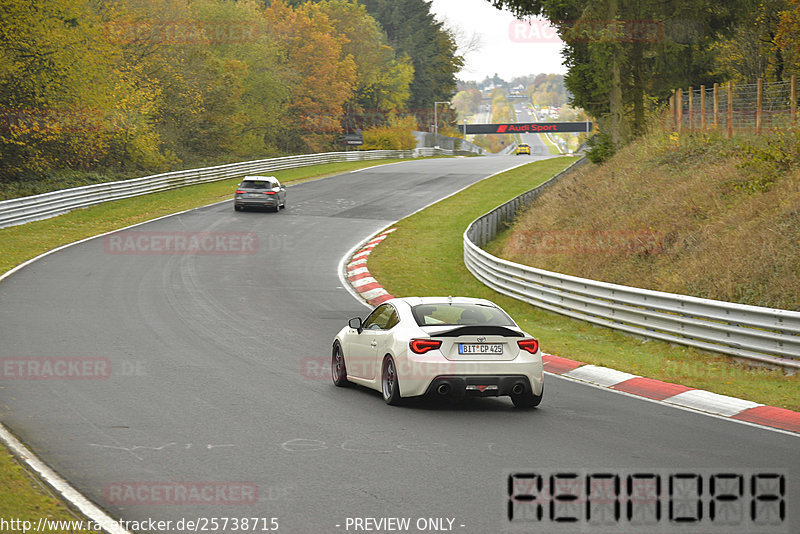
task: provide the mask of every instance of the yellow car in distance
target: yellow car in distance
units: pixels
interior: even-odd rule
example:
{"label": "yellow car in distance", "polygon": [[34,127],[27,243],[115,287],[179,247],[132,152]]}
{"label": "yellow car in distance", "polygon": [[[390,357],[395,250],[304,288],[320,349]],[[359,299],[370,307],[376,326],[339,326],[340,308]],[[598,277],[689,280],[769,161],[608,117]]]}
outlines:
{"label": "yellow car in distance", "polygon": [[524,143],[522,143],[517,146],[516,151],[516,155],[525,154],[529,155],[531,154],[531,150],[529,145]]}

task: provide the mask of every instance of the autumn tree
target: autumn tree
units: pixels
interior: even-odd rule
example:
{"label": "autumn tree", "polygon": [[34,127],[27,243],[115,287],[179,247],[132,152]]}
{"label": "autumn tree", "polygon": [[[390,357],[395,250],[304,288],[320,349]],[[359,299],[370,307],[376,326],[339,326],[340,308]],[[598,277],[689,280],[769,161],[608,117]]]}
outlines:
{"label": "autumn tree", "polygon": [[346,38],[343,48],[343,53],[353,58],[356,68],[356,77],[352,96],[345,105],[346,110],[345,127],[352,131],[374,124],[380,125],[387,121],[389,116],[404,111],[410,95],[409,88],[413,78],[414,70],[407,56],[398,56],[389,44],[383,29],[364,7],[353,0],[325,0],[319,4],[320,8],[328,17],[335,30]]}

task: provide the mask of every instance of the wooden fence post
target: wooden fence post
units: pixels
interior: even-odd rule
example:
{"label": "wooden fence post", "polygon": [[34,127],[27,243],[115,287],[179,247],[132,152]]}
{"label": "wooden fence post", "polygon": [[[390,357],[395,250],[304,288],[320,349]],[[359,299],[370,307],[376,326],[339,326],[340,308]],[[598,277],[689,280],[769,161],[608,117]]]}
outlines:
{"label": "wooden fence post", "polygon": [[791,78],[790,93],[790,120],[793,126],[795,122],[796,116],[796,76],[792,74]]}
{"label": "wooden fence post", "polygon": [[679,134],[682,128],[682,89],[678,88],[676,92],[676,108],[677,118],[676,116],[677,125],[676,129]]}
{"label": "wooden fence post", "polygon": [[719,109],[718,94],[718,83],[714,83],[713,86],[713,127],[716,131],[718,128],[718,113]]}
{"label": "wooden fence post", "polygon": [[705,107],[706,102],[705,91],[705,86],[701,84],[700,89],[700,127],[702,131],[705,131],[706,124],[705,115]]}
{"label": "wooden fence post", "polygon": [[688,90],[688,128],[690,131],[693,130],[693,88],[690,86]]}

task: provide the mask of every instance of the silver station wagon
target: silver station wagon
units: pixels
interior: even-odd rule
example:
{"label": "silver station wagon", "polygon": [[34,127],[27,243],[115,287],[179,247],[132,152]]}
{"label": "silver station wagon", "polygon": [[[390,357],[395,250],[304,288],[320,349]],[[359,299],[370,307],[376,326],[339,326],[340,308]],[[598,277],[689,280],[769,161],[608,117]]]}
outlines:
{"label": "silver station wagon", "polygon": [[286,189],[274,176],[246,176],[237,188],[234,199],[234,207],[236,211],[240,211],[246,208],[266,208],[276,212],[286,206]]}

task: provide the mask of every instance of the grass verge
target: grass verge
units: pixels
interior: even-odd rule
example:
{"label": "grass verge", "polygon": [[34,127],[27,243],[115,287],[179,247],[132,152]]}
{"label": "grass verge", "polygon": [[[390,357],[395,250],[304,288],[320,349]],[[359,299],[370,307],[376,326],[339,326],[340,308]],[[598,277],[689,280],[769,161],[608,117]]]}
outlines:
{"label": "grass verge", "polygon": [[[193,186],[106,203],[75,211],[56,217],[0,230],[0,274],[27,260],[56,247],[102,233],[161,216],[232,198],[234,189],[240,179],[232,179]],[[29,521],[36,525],[40,518],[69,521],[78,517],[33,475],[20,465],[5,447],[0,447],[0,518]],[[367,167],[408,160],[385,160],[336,163],[283,170],[273,173],[282,183],[298,183]]]}
{"label": "grass verge", "polygon": [[540,138],[546,146],[548,150],[551,155],[560,155],[561,153],[557,146],[550,140],[549,136],[543,134],[539,134]]}
{"label": "grass verge", "polygon": [[472,220],[520,193],[535,187],[565,167],[572,159],[556,158],[532,163],[490,178],[399,222],[396,230],[374,250],[368,260],[369,270],[392,295],[399,296],[470,296],[490,299],[506,309],[526,331],[539,338],[544,351],[591,364],[605,366],[639,375],[794,410],[800,410],[800,375],[786,376],[782,372],[740,365],[725,356],[651,340],[644,340],[544,311],[491,290],[472,276],[463,264],[462,234]]}

